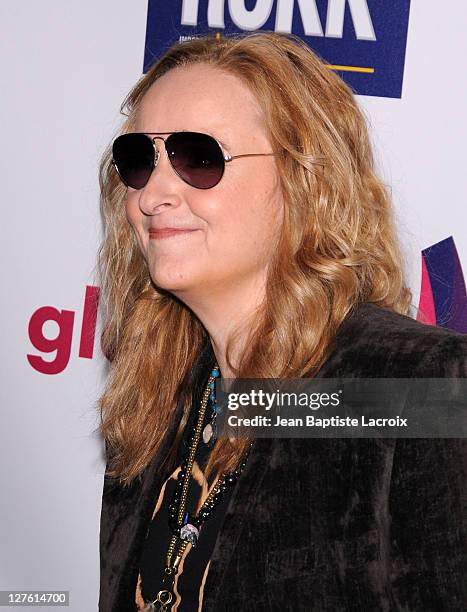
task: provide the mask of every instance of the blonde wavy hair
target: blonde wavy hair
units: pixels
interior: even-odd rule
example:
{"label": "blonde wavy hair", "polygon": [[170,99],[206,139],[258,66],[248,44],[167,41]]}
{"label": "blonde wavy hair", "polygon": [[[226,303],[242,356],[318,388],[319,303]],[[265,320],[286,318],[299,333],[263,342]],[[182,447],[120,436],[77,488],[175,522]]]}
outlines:
{"label": "blonde wavy hair", "polygon": [[[284,217],[277,249],[270,264],[264,304],[251,323],[249,340],[234,371],[239,378],[284,378],[314,376],[328,357],[333,336],[353,307],[360,302],[371,302],[392,311],[408,314],[413,296],[405,283],[404,263],[397,237],[389,191],[376,173],[366,122],[350,88],[297,36],[266,32],[255,32],[220,38],[202,37],[181,42],[169,49],[135,85],[122,104],[120,111],[127,117],[119,133],[132,132],[141,100],[151,84],[172,68],[199,63],[207,64],[238,77],[260,101],[270,142],[274,152],[284,201]],[[173,460],[190,411],[191,399],[188,376],[207,338],[207,332],[193,312],[174,296],[154,286],[148,268],[125,214],[126,189],[113,169],[110,143],[101,160],[99,171],[104,235],[97,257],[103,330],[101,346],[112,361],[105,389],[99,400],[102,433],[108,450],[107,475],[128,486],[142,472],[159,450],[171,425],[178,401],[183,404],[183,414],[176,437],[165,461]],[[218,439],[211,453],[206,473],[234,470],[250,441]]]}

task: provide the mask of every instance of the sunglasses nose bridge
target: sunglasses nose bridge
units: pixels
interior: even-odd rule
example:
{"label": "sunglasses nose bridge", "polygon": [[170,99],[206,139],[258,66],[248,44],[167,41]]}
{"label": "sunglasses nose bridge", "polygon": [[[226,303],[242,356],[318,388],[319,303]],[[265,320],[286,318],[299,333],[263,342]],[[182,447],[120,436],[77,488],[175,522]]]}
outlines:
{"label": "sunglasses nose bridge", "polygon": [[156,139],[159,139],[163,141],[165,147],[165,139],[161,136],[155,136],[151,138],[155,150],[154,167],[156,167],[159,161],[160,157],[160,150],[157,148],[156,143]]}

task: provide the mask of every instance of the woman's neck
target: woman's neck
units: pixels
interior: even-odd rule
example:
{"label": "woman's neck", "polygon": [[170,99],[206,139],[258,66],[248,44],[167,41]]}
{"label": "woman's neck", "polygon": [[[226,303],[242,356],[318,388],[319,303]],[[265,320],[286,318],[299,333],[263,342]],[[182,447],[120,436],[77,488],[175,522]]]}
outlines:
{"label": "woman's neck", "polygon": [[214,293],[193,295],[186,294],[178,296],[194,313],[201,322],[209,335],[214,353],[223,378],[236,378],[233,369],[228,365],[226,353],[228,340],[235,332],[235,340],[231,350],[230,360],[234,367],[238,366],[240,356],[245,348],[251,328],[252,320],[264,300],[265,286],[264,279],[254,279],[254,282],[237,283],[226,289]]}

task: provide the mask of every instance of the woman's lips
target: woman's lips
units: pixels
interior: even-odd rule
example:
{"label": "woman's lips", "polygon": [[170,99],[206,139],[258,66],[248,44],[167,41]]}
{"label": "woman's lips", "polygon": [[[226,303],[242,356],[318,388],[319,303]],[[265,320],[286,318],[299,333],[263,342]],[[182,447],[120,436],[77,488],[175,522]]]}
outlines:
{"label": "woman's lips", "polygon": [[196,231],[196,229],[185,229],[167,228],[162,229],[149,229],[149,235],[150,239],[158,239],[167,238]]}

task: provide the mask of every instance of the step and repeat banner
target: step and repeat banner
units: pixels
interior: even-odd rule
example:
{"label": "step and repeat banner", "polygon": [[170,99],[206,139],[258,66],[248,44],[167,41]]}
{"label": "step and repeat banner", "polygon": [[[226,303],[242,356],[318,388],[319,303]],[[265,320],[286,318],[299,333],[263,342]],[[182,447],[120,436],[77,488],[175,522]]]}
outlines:
{"label": "step and repeat banner", "polygon": [[67,591],[70,610],[97,610],[99,574],[98,542],[100,506],[104,466],[96,403],[106,376],[106,360],[101,351],[95,261],[101,233],[97,171],[100,156],[122,121],[118,108],[129,88],[168,47],[184,39],[209,33],[220,38],[236,32],[262,30],[295,33],[308,43],[351,86],[367,117],[380,175],[390,186],[414,300],[422,322],[467,333],[467,302],[464,276],[467,269],[467,186],[466,182],[467,86],[460,66],[467,49],[464,29],[467,7],[459,0],[441,6],[436,0],[208,0],[154,0],[128,3],[122,0],[21,2],[5,0],[1,3],[2,123],[3,242],[2,357],[2,416],[0,461],[1,513],[0,591]]}

